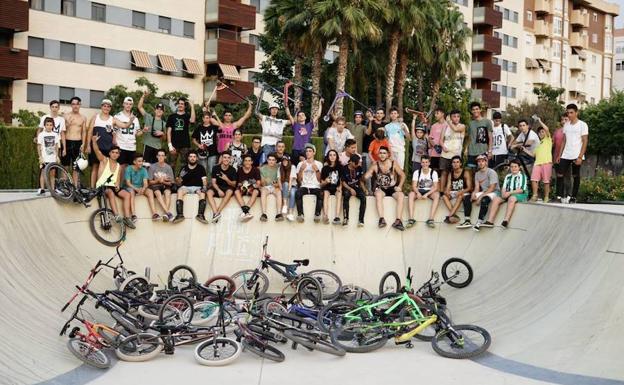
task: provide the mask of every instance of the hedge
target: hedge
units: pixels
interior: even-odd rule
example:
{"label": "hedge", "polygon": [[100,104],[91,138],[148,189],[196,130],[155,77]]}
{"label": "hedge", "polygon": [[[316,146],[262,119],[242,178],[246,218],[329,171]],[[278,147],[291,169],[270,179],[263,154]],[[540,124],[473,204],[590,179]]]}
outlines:
{"label": "hedge", "polygon": [[[6,127],[0,126],[0,189],[33,189],[39,187],[38,174],[39,176],[38,163],[38,158],[36,152],[36,146],[33,142],[33,138],[36,132],[36,128],[28,127]],[[316,160],[322,160],[323,137],[313,137],[312,142],[317,148]],[[284,136],[283,140],[286,145],[288,154],[290,154],[293,136]],[[242,140],[249,146],[251,146],[252,137],[259,135],[253,134],[246,134]],[[143,149],[142,136],[137,139],[137,151],[141,153]],[[89,180],[89,170],[82,178],[84,183]]]}

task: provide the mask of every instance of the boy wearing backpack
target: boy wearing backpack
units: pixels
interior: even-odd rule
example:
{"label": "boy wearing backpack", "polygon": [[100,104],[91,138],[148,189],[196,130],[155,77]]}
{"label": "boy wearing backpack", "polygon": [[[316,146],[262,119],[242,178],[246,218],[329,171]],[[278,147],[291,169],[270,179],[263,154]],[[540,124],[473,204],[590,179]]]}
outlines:
{"label": "boy wearing backpack", "polygon": [[513,136],[510,129],[506,124],[502,123],[502,116],[500,112],[493,112],[493,129],[492,136],[493,140],[492,149],[492,157],[489,161],[489,167],[494,168],[500,164],[505,162],[508,157],[509,149],[511,143],[513,139]]}
{"label": "boy wearing backpack", "polygon": [[431,199],[432,203],[428,220],[426,222],[427,226],[431,227],[435,227],[434,220],[435,215],[439,202],[438,176],[437,171],[430,168],[430,157],[427,155],[423,155],[421,159],[421,169],[414,171],[412,179],[412,190],[409,194],[408,199],[408,207],[410,219],[408,221],[407,228],[413,227],[416,222],[414,218],[415,204],[415,200],[422,200]]}

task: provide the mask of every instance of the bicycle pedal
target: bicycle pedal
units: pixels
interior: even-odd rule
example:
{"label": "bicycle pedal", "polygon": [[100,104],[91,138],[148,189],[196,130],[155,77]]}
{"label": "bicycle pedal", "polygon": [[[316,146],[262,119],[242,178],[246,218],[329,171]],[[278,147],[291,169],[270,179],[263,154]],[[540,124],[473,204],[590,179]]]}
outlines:
{"label": "bicycle pedal", "polygon": [[412,349],[413,348],[413,344],[410,342],[409,341],[406,345],[407,350],[408,349]]}

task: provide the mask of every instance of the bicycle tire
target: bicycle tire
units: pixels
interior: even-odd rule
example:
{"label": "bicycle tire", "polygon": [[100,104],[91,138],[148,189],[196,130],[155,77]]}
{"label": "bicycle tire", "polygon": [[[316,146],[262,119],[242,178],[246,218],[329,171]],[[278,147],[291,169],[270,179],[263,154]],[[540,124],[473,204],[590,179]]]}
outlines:
{"label": "bicycle tire", "polygon": [[340,317],[344,314],[358,307],[356,304],[348,302],[334,302],[322,308],[319,312],[317,318],[317,322],[321,331],[325,332],[329,332],[331,325]]}
{"label": "bicycle tire", "polygon": [[193,318],[194,314],[193,305],[189,298],[184,295],[173,295],[163,302],[158,314],[158,319],[161,324],[178,325],[189,324]]}
{"label": "bicycle tire", "polygon": [[232,339],[223,337],[209,339],[203,342],[198,345],[195,350],[195,359],[199,364],[209,366],[222,366],[231,363],[239,357],[242,349],[238,342]]}
{"label": "bicycle tire", "polygon": [[466,331],[472,331],[479,335],[483,340],[482,342],[478,341],[476,343],[470,338],[467,339],[470,341],[469,346],[473,350],[467,351],[463,345],[461,348],[453,347],[453,344],[449,337],[449,333],[453,333],[451,329],[446,329],[439,332],[431,341],[433,350],[438,354],[446,358],[459,359],[473,358],[485,352],[489,347],[491,343],[491,335],[484,329],[474,325],[453,325],[452,327],[455,332],[462,334],[464,340],[463,344],[466,345],[466,340],[467,338]]}
{"label": "bicycle tire", "polygon": [[149,300],[152,295],[152,289],[146,277],[136,275],[131,275],[123,281],[119,288],[119,291],[139,299],[145,300]]}
{"label": "bicycle tire", "polygon": [[331,300],[336,298],[340,294],[340,290],[342,286],[342,281],[338,275],[330,271],[322,269],[317,269],[305,273],[306,275],[314,278],[318,281],[321,286],[322,290],[322,300]]}
{"label": "bicycle tire", "polygon": [[[74,186],[72,177],[62,165],[57,163],[49,163],[43,170],[45,186],[48,190],[53,198],[58,201],[64,203],[72,202],[75,194],[76,186]],[[51,175],[52,171],[55,171],[55,177]],[[54,188],[51,186],[53,185],[52,180],[54,180]]]}
{"label": "bicycle tire", "polygon": [[311,277],[307,276],[300,279],[297,283],[296,293],[295,295],[297,303],[304,307],[311,308],[318,306],[322,306],[322,289],[320,283],[315,279]]}
{"label": "bicycle tire", "polygon": [[190,319],[190,324],[198,326],[204,326],[211,325],[215,324],[215,320],[218,316],[219,305],[212,301],[203,301],[194,303],[192,307],[193,311],[192,318],[187,313],[190,308],[184,310],[183,319]]}
{"label": "bicycle tire", "polygon": [[[214,287],[218,291],[222,290],[225,286],[228,289],[225,292],[225,299],[231,299],[236,289],[236,284],[232,278],[226,275],[217,275],[210,278],[204,282],[204,286],[209,287]],[[220,283],[215,285],[215,281],[216,282]]]}
{"label": "bicycle tire", "polygon": [[401,280],[398,274],[394,271],[390,271],[385,273],[382,277],[380,281],[379,288],[379,296],[383,295],[387,293],[398,293],[401,288]]}
{"label": "bicycle tire", "polygon": [[[460,258],[448,258],[443,264],[441,268],[441,273],[443,278],[448,285],[455,288],[463,288],[468,286],[472,282],[473,278],[473,271],[470,265],[464,260]],[[464,273],[466,276],[464,280],[456,280],[458,279],[447,280],[451,277],[456,274],[460,274],[458,278],[463,276]]]}
{"label": "bicycle tire", "polygon": [[285,360],[285,356],[283,352],[276,348],[268,344],[264,344],[259,342],[252,339],[243,339],[241,343],[242,343],[243,348],[248,350],[253,353],[263,358],[265,358],[275,362],[282,362]]}
{"label": "bicycle tire", "polygon": [[[92,234],[102,244],[113,247],[118,246],[125,237],[125,225],[121,222],[115,222],[115,216],[112,210],[107,208],[101,208],[96,210],[90,215],[89,222],[89,226]],[[108,240],[106,237],[106,231],[113,235]],[[102,228],[102,219],[107,224]],[[118,231],[118,235],[112,233]],[[110,228],[106,228],[106,226],[110,226]]]}
{"label": "bicycle tire", "polygon": [[[175,290],[179,292],[192,287],[197,282],[196,273],[190,266],[186,265],[178,265],[169,271],[167,282],[167,288],[170,290]],[[182,273],[177,275],[176,273]]]}
{"label": "bicycle tire", "polygon": [[111,361],[107,354],[101,349],[95,347],[88,343],[83,341],[79,338],[70,338],[67,343],[67,348],[74,356],[90,366],[101,369],[108,369],[111,365]]}
{"label": "bicycle tire", "polygon": [[129,336],[123,339],[115,351],[117,357],[123,361],[132,362],[144,362],[154,358],[160,354],[164,347],[162,342],[159,336],[149,333],[137,333]]}
{"label": "bicycle tire", "polygon": [[160,310],[160,305],[156,304],[146,304],[138,307],[137,310],[138,314],[142,316],[144,318],[148,320],[158,320],[158,314]]}
{"label": "bicycle tire", "polygon": [[275,300],[271,300],[269,301],[265,301],[262,306],[262,310],[264,315],[267,315],[271,313],[271,312],[275,312],[288,313],[288,309],[279,302]]}
{"label": "bicycle tire", "polygon": [[[255,270],[248,269],[236,272],[231,277],[235,284],[236,290],[233,294],[235,298],[242,299],[251,299],[254,294],[254,287],[257,281],[260,283],[258,293],[260,296],[265,294],[267,292],[269,285],[269,279],[263,272]],[[255,274],[255,278],[251,278],[254,276]]]}
{"label": "bicycle tire", "polygon": [[[377,350],[386,345],[388,339],[384,331],[381,327],[371,327],[365,324],[359,323],[353,323],[346,325],[335,325],[330,328],[330,336],[332,343],[350,353],[365,353]],[[346,343],[351,342],[351,344]]]}
{"label": "bicycle tire", "polygon": [[347,353],[343,348],[321,338],[317,334],[312,334],[299,330],[290,329],[283,332],[284,336],[292,341],[305,347],[311,350],[316,350],[321,352],[338,356],[343,356]]}

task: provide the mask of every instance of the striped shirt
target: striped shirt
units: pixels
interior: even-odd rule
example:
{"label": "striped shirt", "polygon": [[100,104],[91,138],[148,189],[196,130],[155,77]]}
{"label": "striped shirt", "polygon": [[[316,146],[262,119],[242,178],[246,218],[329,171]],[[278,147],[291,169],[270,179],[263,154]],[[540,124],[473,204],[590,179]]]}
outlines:
{"label": "striped shirt", "polygon": [[517,174],[510,173],[506,175],[504,179],[503,186],[503,191],[513,191],[518,189],[522,189],[523,194],[528,192],[527,187],[527,178],[525,174],[521,172]]}

